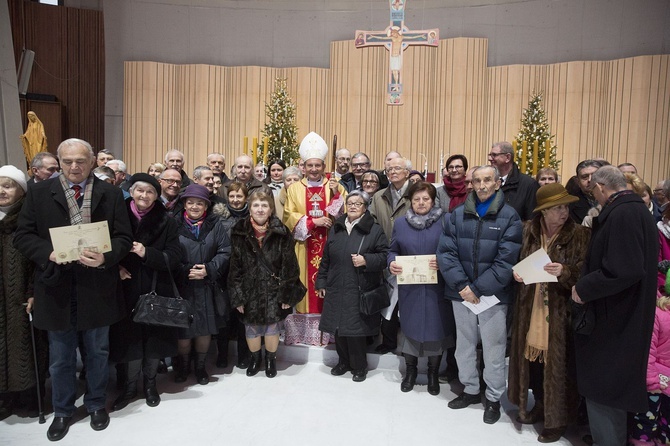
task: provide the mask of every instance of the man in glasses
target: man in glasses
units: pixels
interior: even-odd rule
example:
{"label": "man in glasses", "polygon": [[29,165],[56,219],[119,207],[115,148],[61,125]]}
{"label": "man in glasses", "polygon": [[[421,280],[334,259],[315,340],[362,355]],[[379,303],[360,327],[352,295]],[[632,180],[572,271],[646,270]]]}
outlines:
{"label": "man in glasses", "polygon": [[351,163],[351,171],[341,177],[340,182],[347,192],[350,192],[354,190],[361,190],[362,186],[361,182],[363,174],[370,169],[370,165],[371,165],[369,157],[363,152],[359,152],[353,155]]}
{"label": "man in glasses", "polygon": [[533,214],[533,210],[536,206],[536,192],[540,185],[531,177],[521,172],[514,161],[513,147],[509,142],[503,141],[493,144],[488,155],[488,160],[491,166],[496,167],[501,177],[502,184],[501,188],[505,197],[505,202],[514,208],[520,216],[522,220],[530,220]]}
{"label": "man in glasses", "polygon": [[172,213],[176,204],[177,204],[179,194],[182,184],[182,177],[179,171],[170,168],[164,170],[159,177],[159,182],[161,186],[161,196],[160,198],[168,211]]}

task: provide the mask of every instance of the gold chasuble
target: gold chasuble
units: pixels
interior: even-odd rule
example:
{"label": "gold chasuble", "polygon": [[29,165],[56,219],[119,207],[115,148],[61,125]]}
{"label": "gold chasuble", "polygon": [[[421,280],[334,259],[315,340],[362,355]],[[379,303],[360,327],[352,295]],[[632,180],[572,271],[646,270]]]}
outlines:
{"label": "gold chasuble", "polygon": [[304,299],[296,305],[296,313],[321,313],[323,305],[323,299],[319,298],[314,285],[328,234],[328,228],[315,226],[313,219],[328,215],[336,219],[343,214],[346,191],[342,185],[338,185],[338,193],[334,195],[328,186],[328,179],[324,175],[320,185],[310,187],[306,178],[291,185],[287,190],[287,197],[283,217],[285,225],[292,231],[295,241],[295,248],[300,268],[301,281],[308,288]]}

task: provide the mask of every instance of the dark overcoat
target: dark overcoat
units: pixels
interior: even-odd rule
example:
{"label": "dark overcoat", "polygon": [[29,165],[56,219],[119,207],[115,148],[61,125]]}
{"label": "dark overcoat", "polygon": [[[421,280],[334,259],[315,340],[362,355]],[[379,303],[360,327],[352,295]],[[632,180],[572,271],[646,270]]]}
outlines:
{"label": "dark overcoat", "polygon": [[76,295],[77,309],[77,331],[108,326],[120,320],[123,316],[122,300],[123,294],[119,273],[118,264],[128,253],[132,245],[132,233],[122,191],[118,188],[98,179],[93,176],[93,187],[91,199],[91,222],[107,221],[110,233],[111,251],[104,253],[104,264],[97,268],[90,268],[77,263],[58,265],[48,260],[53,249],[49,228],[70,226],[70,218],[64,191],[58,177],[34,184],[28,189],[24,205],[20,214],[14,244],[17,249],[36,264],[34,287],[35,294],[34,315],[34,326],[44,330],[66,330],[71,328],[71,297]]}
{"label": "dark overcoat", "polygon": [[[455,329],[452,304],[444,298],[444,280],[438,270],[438,284],[426,284],[398,285],[398,300],[400,321],[403,333],[410,339],[421,342],[434,341],[441,341],[448,337]],[[396,256],[406,256],[435,254],[442,230],[442,217],[424,229],[418,229],[408,223],[408,219],[417,218],[409,211],[406,215],[396,220],[393,230],[393,234],[388,256],[388,264],[395,260]]]}
{"label": "dark overcoat", "polygon": [[272,216],[269,221],[269,226],[261,248],[259,245],[249,217],[239,220],[232,228],[232,246],[231,265],[228,277],[228,288],[233,308],[243,306],[242,323],[250,325],[269,325],[283,320],[292,310],[281,310],[281,304],[287,304],[292,307],[302,300],[303,295],[291,297],[286,288],[282,288],[269,270],[259,261],[258,254],[262,255],[275,276],[283,280],[299,277],[300,272],[297,258],[295,253],[293,236],[286,226],[276,217]]}
{"label": "dark overcoat", "polygon": [[[156,201],[153,208],[139,221],[130,209],[131,199],[126,199],[134,241],[144,244],[146,256],[142,259],[136,253],[130,253],[121,261],[121,265],[129,271],[131,278],[122,281],[126,316],[120,321],[110,327],[110,360],[124,362],[146,358],[155,359],[176,356],[177,332],[174,328],[152,326],[132,322],[132,312],[140,295],[152,292],[152,282],[155,271],[157,274],[156,291],[159,296],[174,296],[172,284],[168,270],[176,270],[181,258],[181,247],[178,236],[177,223],[169,214],[160,201]],[[167,254],[167,264],[163,253]]]}
{"label": "dark overcoat", "polygon": [[598,217],[594,218],[592,235],[582,274],[576,285],[576,289],[582,301],[591,305],[595,313],[595,327],[590,335],[574,334],[576,354],[578,386],[581,395],[598,403],[631,412],[646,412],[648,408],[646,386],[646,371],[655,311],[656,293],[658,245],[658,235],[654,219],[640,197],[634,194],[619,195],[614,201],[604,207]]}
{"label": "dark overcoat", "polygon": [[[359,288],[363,291],[373,290],[383,283],[383,271],[386,266],[386,260],[388,252],[388,242],[381,227],[367,211],[359,222],[352,228],[351,235],[347,233],[345,222],[347,215],[341,216],[334,224],[329,234],[315,284],[317,289],[325,289],[326,293],[320,323],[320,330],[342,336],[373,336],[378,334],[381,320],[378,314],[368,316],[360,313],[359,308],[360,295]],[[353,266],[351,255],[358,252],[365,258],[366,266],[357,268]]]}
{"label": "dark overcoat", "polygon": [[536,193],[540,186],[535,179],[521,172],[516,164],[512,163],[512,169],[508,175],[506,180],[500,189],[504,192],[505,202],[516,210],[522,220],[531,220],[534,208],[536,207]]}
{"label": "dark overcoat", "polygon": [[[563,265],[563,270],[556,283],[548,282],[549,345],[544,362],[544,411],[546,428],[557,428],[566,425],[575,418],[578,400],[574,359],[574,349],[571,322],[571,290],[581,273],[590,236],[590,229],[576,224],[572,219],[568,219],[560,230],[548,252],[550,259]],[[526,413],[529,385],[529,363],[524,354],[530,323],[536,286],[519,284],[516,303],[514,307],[514,318],[509,365],[508,394],[509,401],[518,406],[521,413]],[[524,259],[541,248],[541,215],[537,214],[532,221],[525,221],[520,259]]]}
{"label": "dark overcoat", "polygon": [[[23,199],[21,199],[9,209],[4,219],[0,220],[0,272],[1,276],[0,297],[0,393],[26,390],[36,385],[35,369],[32,350],[29,318],[24,305],[29,297],[33,297],[33,263],[12,246],[12,241]],[[46,366],[48,362],[46,340],[46,333],[40,330],[35,330],[39,366],[41,379],[45,379]]]}

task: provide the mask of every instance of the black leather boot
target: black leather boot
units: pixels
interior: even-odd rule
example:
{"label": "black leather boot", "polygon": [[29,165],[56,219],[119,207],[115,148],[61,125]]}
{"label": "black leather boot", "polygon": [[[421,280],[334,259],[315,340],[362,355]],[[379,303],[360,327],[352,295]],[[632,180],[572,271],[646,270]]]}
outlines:
{"label": "black leather boot", "polygon": [[265,358],[265,373],[267,377],[272,378],[277,375],[276,364],[276,352],[270,352],[266,351]]}
{"label": "black leather boot", "polygon": [[128,381],[124,386],[123,392],[119,396],[114,402],[113,407],[112,407],[114,411],[119,411],[126,407],[132,400],[136,398],[137,394],[137,381]]}
{"label": "black leather boot", "polygon": [[246,372],[246,376],[255,376],[260,369],[261,365],[261,350],[255,352],[251,352],[251,362]]}
{"label": "black leather boot", "polygon": [[205,385],[209,383],[209,376],[206,370],[205,363],[206,365],[206,359],[207,353],[196,353],[195,371],[195,375],[198,383],[202,385]]}
{"label": "black leather boot", "polygon": [[226,368],[228,365],[228,352],[229,338],[227,332],[223,333],[228,329],[222,329],[217,336],[217,347],[218,353],[216,363],[216,367],[221,368]]}
{"label": "black leather boot", "polygon": [[159,404],[161,400],[158,392],[156,386],[156,381],[155,377],[152,379],[144,377],[144,393],[147,405],[151,407],[155,407]]}
{"label": "black leather boot", "polygon": [[175,373],[174,380],[175,383],[182,383],[186,381],[188,377],[189,372],[188,370],[190,358],[190,354],[186,354],[184,355],[180,355],[176,358],[177,360],[173,368]]}
{"label": "black leather boot", "polygon": [[406,365],[406,373],[401,384],[401,392],[408,392],[412,390],[416,382],[417,374],[417,366],[418,358],[415,356],[404,354]]}
{"label": "black leather boot", "polygon": [[440,393],[439,372],[439,365],[441,361],[441,354],[436,356],[430,356],[428,359],[428,364],[427,375],[428,381],[427,388],[428,392],[432,395],[437,395]]}

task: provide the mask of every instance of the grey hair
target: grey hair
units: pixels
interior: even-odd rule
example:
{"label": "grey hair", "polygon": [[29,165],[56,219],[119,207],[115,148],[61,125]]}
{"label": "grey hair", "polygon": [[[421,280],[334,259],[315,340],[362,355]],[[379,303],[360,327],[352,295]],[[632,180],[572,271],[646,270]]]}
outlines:
{"label": "grey hair", "polygon": [[95,158],[95,154],[90,143],[87,142],[81,139],[75,138],[69,138],[60,143],[57,149],[57,156],[60,160],[61,154],[61,149],[64,148],[71,147],[77,145],[81,145],[85,147],[88,151],[91,158],[93,159]]}
{"label": "grey hair", "polygon": [[364,204],[366,209],[367,209],[370,199],[370,197],[368,193],[364,191],[360,190],[352,190],[347,196],[347,200],[351,197],[359,196],[360,197],[364,200]]}
{"label": "grey hair", "polygon": [[177,149],[174,149],[167,152],[164,158],[165,163],[167,164],[169,157],[169,155],[173,153],[177,153],[181,155],[182,161],[185,159],[184,153]]}
{"label": "grey hair", "polygon": [[211,167],[202,165],[200,165],[195,168],[193,172],[193,178],[197,180],[201,178],[202,176],[202,172],[206,170],[211,171]]}
{"label": "grey hair", "polygon": [[299,167],[295,166],[289,166],[283,171],[282,178],[283,180],[287,180],[285,179],[290,175],[297,175],[301,180],[303,177],[303,175]]}
{"label": "grey hair", "polygon": [[513,154],[513,149],[512,144],[506,141],[500,141],[500,142],[493,143],[491,147],[498,147],[501,149],[501,153],[508,154]]}
{"label": "grey hair", "polygon": [[166,173],[168,173],[171,171],[173,171],[179,174],[181,178],[181,174],[178,170],[171,168],[165,168],[159,175],[159,179],[163,179]]}
{"label": "grey hair", "polygon": [[662,185],[663,192],[666,197],[670,199],[670,179],[663,181],[663,187]]}
{"label": "grey hair", "polygon": [[591,175],[591,183],[597,183],[602,185],[608,189],[614,191],[622,190],[627,188],[627,183],[624,175],[617,167],[610,165],[600,168]]}
{"label": "grey hair", "polygon": [[370,163],[370,159],[368,155],[362,152],[358,152],[351,156],[352,161],[355,158],[365,157],[367,161],[367,163]]}
{"label": "grey hair", "polygon": [[38,152],[33,158],[31,162],[30,167],[40,168],[43,167],[43,160],[50,157],[56,159],[56,158],[52,153],[48,152]]}
{"label": "grey hair", "polygon": [[207,155],[207,162],[209,162],[213,156],[219,156],[223,158],[225,164],[225,156],[222,154],[214,152]]}
{"label": "grey hair", "polygon": [[137,181],[131,185],[128,191],[131,195],[132,194],[137,186],[141,186],[146,187],[148,186],[152,188],[156,194],[158,199],[158,192],[155,188],[154,186],[147,182],[139,181]]}
{"label": "grey hair", "polygon": [[124,173],[126,173],[127,169],[127,167],[125,163],[121,160],[117,159],[115,159],[107,162],[107,163],[104,165],[109,167],[110,164],[117,164],[118,166],[118,170]]}
{"label": "grey hair", "polygon": [[491,165],[482,165],[484,166],[479,166],[475,168],[472,172],[473,177],[475,173],[480,170],[488,169],[492,169],[494,172],[494,180],[497,181],[501,179],[500,174],[498,170],[495,166]]}

